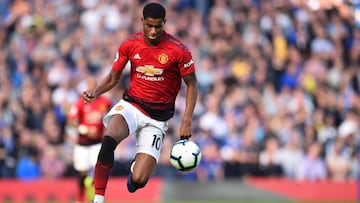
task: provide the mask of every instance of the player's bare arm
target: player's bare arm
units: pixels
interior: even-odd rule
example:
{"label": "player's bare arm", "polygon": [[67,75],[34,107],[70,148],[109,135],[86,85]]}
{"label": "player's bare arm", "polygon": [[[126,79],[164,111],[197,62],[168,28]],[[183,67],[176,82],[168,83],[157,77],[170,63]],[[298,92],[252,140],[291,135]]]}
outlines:
{"label": "player's bare arm", "polygon": [[184,113],[181,126],[180,129],[180,139],[186,139],[191,137],[192,131],[192,127],[191,122],[192,124],[192,118],[196,103],[197,99],[198,89],[197,79],[195,73],[191,73],[183,77],[184,82],[187,86],[186,95],[186,104]]}
{"label": "player's bare arm", "polygon": [[122,71],[113,70],[113,68],[106,77],[102,80],[100,82],[94,89],[88,90],[83,92],[82,97],[83,97],[85,102],[87,103],[91,102],[97,98],[97,97],[106,92],[110,90],[119,82]]}

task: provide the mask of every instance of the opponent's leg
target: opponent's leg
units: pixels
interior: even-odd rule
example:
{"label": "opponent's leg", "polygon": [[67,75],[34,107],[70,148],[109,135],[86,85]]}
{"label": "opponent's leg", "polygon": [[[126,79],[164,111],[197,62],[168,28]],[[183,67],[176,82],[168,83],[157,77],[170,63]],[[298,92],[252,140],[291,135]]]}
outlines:
{"label": "opponent's leg", "polygon": [[98,160],[95,166],[94,177],[94,181],[95,193],[94,202],[100,203],[104,202],[104,196],[109,176],[114,163],[114,151],[117,145],[124,139],[129,135],[129,131],[128,126],[125,120],[122,115],[117,115],[112,116],[108,124],[105,135],[102,140],[101,148],[98,156]]}
{"label": "opponent's leg", "polygon": [[128,191],[132,193],[136,191],[136,190],[144,187],[148,181],[156,165],[156,161],[154,157],[150,155],[143,153],[138,153],[135,158],[131,165],[128,179],[127,188],[128,186]]}

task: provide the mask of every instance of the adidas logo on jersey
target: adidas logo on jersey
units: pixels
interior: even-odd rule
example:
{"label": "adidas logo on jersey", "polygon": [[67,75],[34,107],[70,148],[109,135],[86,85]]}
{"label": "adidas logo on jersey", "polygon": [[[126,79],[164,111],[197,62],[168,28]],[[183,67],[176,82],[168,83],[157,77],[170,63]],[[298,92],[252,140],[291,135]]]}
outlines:
{"label": "adidas logo on jersey", "polygon": [[140,53],[136,53],[133,58],[136,59],[141,59],[140,55],[138,54]]}

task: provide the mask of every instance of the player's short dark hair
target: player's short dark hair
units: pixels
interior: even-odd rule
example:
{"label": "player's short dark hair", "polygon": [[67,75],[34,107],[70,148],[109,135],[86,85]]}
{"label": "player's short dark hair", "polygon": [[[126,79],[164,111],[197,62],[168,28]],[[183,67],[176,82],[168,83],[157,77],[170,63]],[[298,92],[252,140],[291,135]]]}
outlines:
{"label": "player's short dark hair", "polygon": [[165,19],[166,14],[166,10],[165,9],[161,4],[157,3],[149,3],[145,5],[143,9],[143,17],[144,19],[148,18],[161,19]]}

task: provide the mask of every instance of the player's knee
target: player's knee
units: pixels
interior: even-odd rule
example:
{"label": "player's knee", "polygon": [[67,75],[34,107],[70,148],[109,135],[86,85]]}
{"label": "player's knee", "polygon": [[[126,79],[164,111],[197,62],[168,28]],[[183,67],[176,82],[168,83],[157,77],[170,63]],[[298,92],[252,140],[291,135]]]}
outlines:
{"label": "player's knee", "polygon": [[129,133],[128,125],[123,116],[118,114],[112,116],[106,129],[106,134],[112,137],[118,141],[119,142],[120,142],[127,137],[128,137]]}
{"label": "player's knee", "polygon": [[116,140],[110,136],[107,136],[107,135],[103,137],[102,142],[101,148],[99,152],[98,159],[98,161],[101,161],[107,163],[113,163],[114,161],[114,151],[117,145],[118,144]]}

